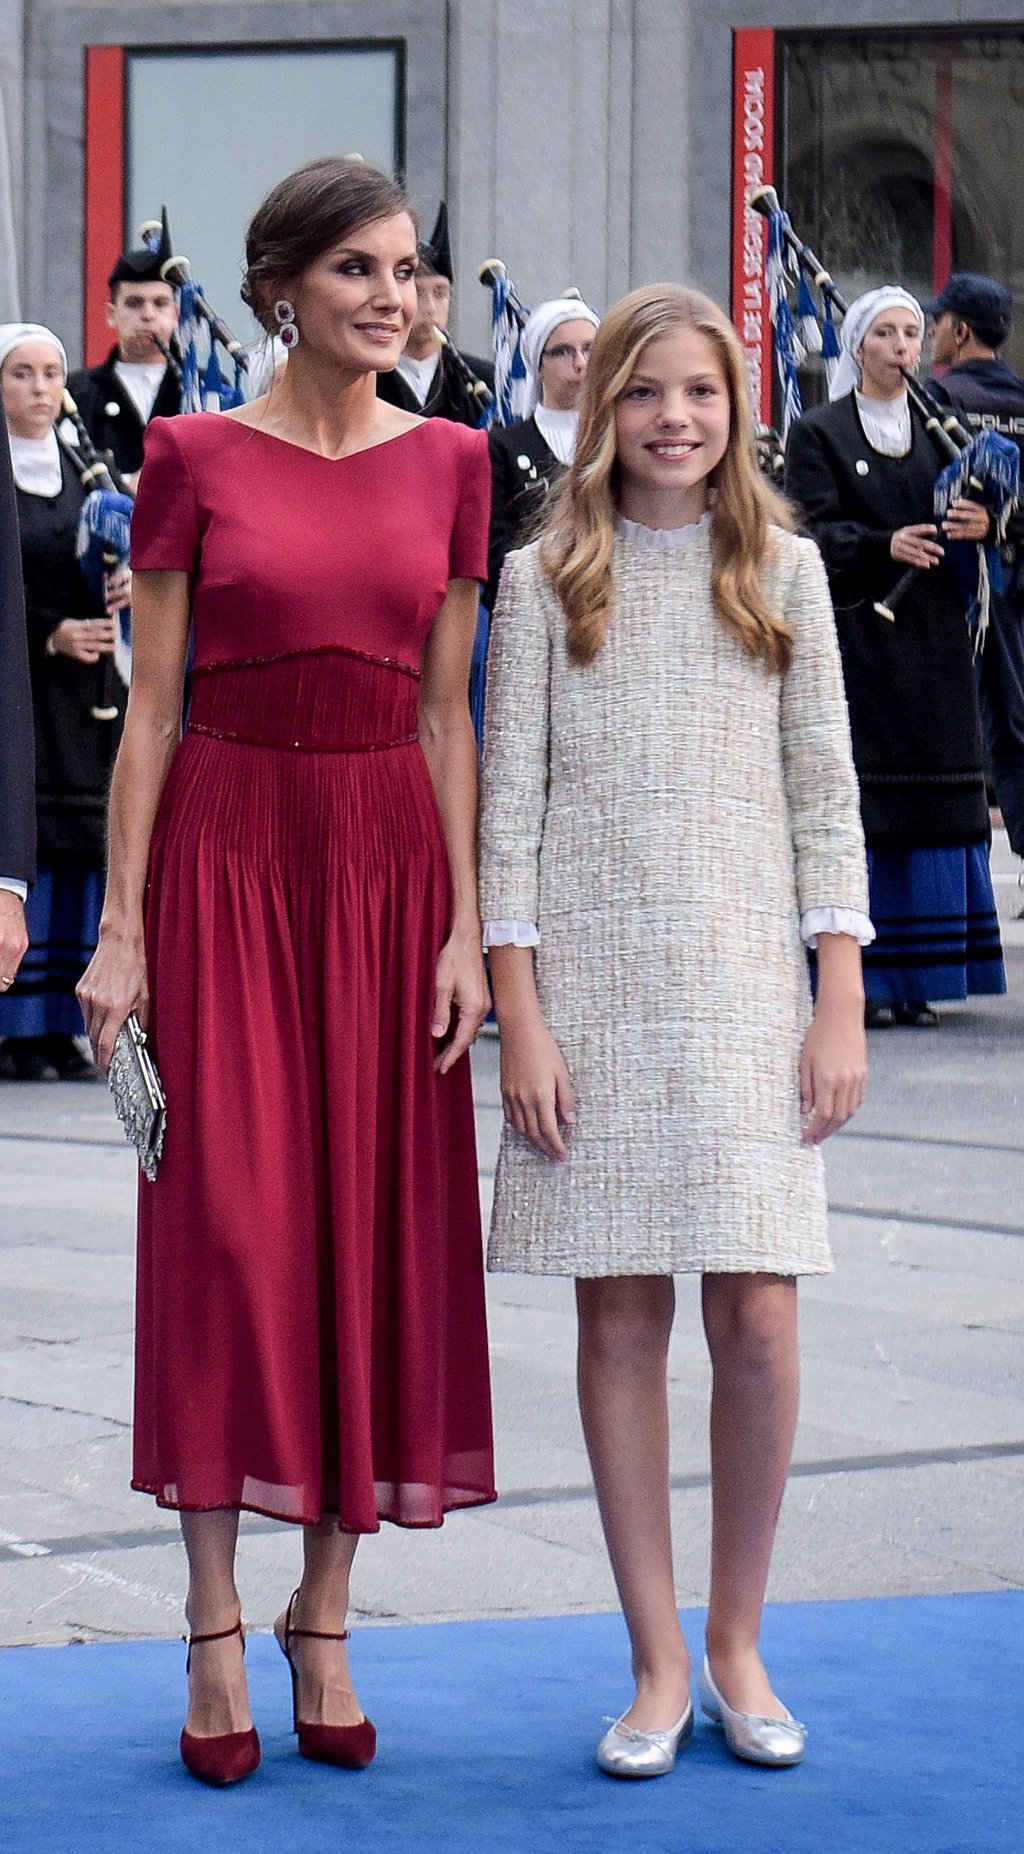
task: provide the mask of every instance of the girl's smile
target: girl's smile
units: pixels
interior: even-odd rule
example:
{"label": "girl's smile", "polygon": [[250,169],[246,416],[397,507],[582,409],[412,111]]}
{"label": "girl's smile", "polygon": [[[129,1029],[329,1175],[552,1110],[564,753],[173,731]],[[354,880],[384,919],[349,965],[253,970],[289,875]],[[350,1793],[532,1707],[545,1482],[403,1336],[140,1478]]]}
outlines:
{"label": "girl's smile", "polygon": [[725,455],[730,433],[729,387],[713,344],[696,330],[684,327],[651,342],[642,352],[636,369],[615,405],[616,441],[620,472],[620,504],[622,515],[654,527],[672,528],[698,520],[706,508],[708,478]]}

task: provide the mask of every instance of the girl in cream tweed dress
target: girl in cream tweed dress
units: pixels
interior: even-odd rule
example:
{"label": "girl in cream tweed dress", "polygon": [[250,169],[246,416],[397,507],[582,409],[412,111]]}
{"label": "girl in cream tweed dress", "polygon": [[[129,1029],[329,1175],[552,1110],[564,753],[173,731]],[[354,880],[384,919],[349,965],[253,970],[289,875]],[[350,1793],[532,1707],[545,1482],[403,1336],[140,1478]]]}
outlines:
{"label": "girl in cream tweed dress", "polygon": [[[713,1535],[705,1709],[724,1724],[730,1749],[764,1763],[797,1762],[804,1734],[773,1695],[757,1647],[766,1576],[796,1419],[796,1275],[830,1270],[821,1141],[860,1105],[865,1070],[859,943],[870,939],[865,862],[842,681],[823,563],[757,473],[741,355],[729,323],[707,299],[668,285],[627,296],[599,329],[586,378],[576,459],[541,540],[507,559],[491,638],[481,839],[481,898],[502,1042],[503,1130],[490,1243],[491,1268],[577,1277],[581,1409],[610,1550],[632,1640],[636,1699],[598,1747],[601,1766],[614,1775],[663,1775],[692,1728],[688,1663],[676,1616],[669,1533],[666,1364],[675,1271],[700,1271],[712,1367]],[[812,1020],[805,942],[818,942],[818,1004]],[[763,1729],[751,1746],[733,1722],[744,1716]]]}

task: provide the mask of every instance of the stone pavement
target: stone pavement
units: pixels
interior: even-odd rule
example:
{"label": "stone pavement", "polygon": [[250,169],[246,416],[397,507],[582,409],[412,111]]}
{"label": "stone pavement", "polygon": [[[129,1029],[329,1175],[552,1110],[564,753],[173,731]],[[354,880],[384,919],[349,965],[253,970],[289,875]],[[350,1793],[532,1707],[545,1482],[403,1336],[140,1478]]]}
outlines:
{"label": "stone pavement", "polygon": [[[1010,996],[944,1008],[938,1030],[874,1032],[870,1099],[853,1127],[830,1142],[828,1162],[837,1274],[802,1284],[803,1412],[769,1594],[784,1600],[1024,1588],[1024,925],[1011,920],[1024,901],[1004,838],[997,836],[993,860],[1007,943]],[[0,1084],[0,1643],[47,1643],[178,1634],[185,1571],[174,1518],[128,1490],[134,1167],[99,1086]],[[353,1583],[357,1615],[376,1621],[546,1614],[611,1608],[616,1603],[593,1504],[573,1393],[573,1309],[570,1283],[494,1276],[489,1286],[501,1502],[419,1535],[390,1528],[361,1544]],[[707,1374],[693,1281],[683,1281],[671,1361],[675,1538],[680,1602],[704,1600],[708,1546]],[[294,1530],[243,1516],[239,1568],[247,1618],[267,1627],[296,1580],[299,1550]],[[483,1198],[487,1207],[500,1122],[496,1044],[483,1039],[474,1054]]]}

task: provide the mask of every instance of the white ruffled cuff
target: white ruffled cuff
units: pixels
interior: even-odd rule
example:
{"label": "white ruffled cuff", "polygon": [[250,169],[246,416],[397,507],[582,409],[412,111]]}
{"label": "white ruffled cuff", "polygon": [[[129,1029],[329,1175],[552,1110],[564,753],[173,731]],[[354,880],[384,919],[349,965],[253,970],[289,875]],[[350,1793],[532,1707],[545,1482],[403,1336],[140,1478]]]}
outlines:
{"label": "white ruffled cuff", "polygon": [[[845,934],[855,938],[862,947],[875,940],[875,931],[869,917],[860,911],[846,908],[820,907],[806,911],[801,918],[801,936],[810,948],[816,948],[818,935],[822,933]],[[483,944],[485,949],[495,946],[508,945],[531,948],[540,945],[539,929],[535,923],[518,920],[488,920],[483,923]]]}
{"label": "white ruffled cuff", "polygon": [[855,938],[862,947],[870,944],[876,937],[874,928],[868,916],[860,911],[847,908],[819,907],[805,911],[801,918],[801,934],[806,946],[816,950],[819,933],[845,934]]}
{"label": "white ruffled cuff", "polygon": [[519,947],[533,948],[540,944],[539,929],[535,923],[518,920],[486,920],[483,924],[483,946],[485,950],[493,946],[513,945]]}

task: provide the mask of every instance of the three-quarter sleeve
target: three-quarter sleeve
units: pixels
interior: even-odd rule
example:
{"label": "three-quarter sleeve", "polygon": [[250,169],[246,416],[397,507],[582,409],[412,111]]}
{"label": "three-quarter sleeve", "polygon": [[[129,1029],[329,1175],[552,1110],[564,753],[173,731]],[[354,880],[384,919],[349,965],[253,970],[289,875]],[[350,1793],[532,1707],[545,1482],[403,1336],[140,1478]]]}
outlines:
{"label": "three-quarter sleeve", "polygon": [[188,461],[176,432],[177,420],[157,418],[146,429],[144,458],[132,520],[131,541],[131,569],[193,572],[198,564],[200,545],[200,522],[196,492]]}
{"label": "three-quarter sleeve", "polygon": [[868,884],[857,780],[853,762],[848,714],[833,614],[824,565],[816,545],[810,540],[789,540],[797,558],[784,615],[794,637],[793,657],[781,691],[782,756],[801,915],[820,908],[848,909],[868,915]]}
{"label": "three-quarter sleeve", "polygon": [[502,572],[491,631],[485,720],[480,835],[480,910],[484,920],[538,922],[540,914],[539,862],[548,793],[551,665],[550,600],[534,546],[508,555]]}
{"label": "three-quarter sleeve", "polygon": [[487,435],[482,431],[464,432],[464,451],[461,466],[460,492],[452,528],[449,550],[449,579],[470,578],[486,582],[488,571],[488,539],[491,499],[491,475]]}

